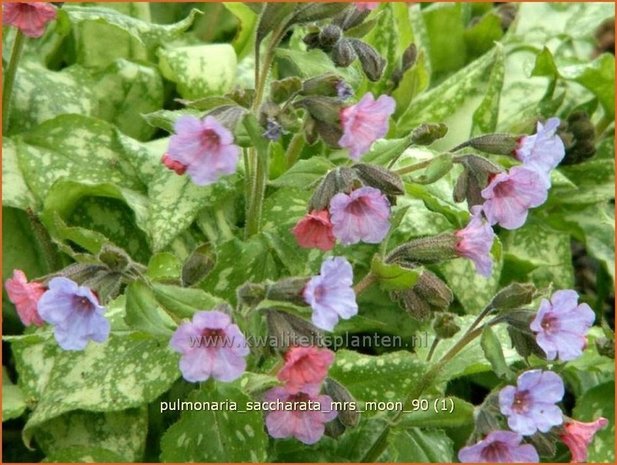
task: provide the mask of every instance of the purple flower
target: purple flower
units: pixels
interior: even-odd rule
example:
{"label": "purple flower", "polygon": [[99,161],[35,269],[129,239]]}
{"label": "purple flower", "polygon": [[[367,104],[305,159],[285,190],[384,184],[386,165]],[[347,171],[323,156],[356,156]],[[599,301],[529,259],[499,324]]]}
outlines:
{"label": "purple flower", "polygon": [[59,346],[65,350],[84,350],[90,340],[102,342],[108,338],[110,331],[110,323],[103,315],[106,309],[100,305],[98,299],[89,287],[81,286],[66,277],[55,277],[49,282],[48,289],[41,297],[38,302],[37,309],[41,318],[54,326],[54,334]]}
{"label": "purple flower", "polygon": [[342,80],[338,82],[336,86],[337,96],[341,101],[344,101],[348,99],[354,95],[354,91],[353,91],[352,87],[343,80]]}
{"label": "purple flower", "polygon": [[195,313],[191,322],[181,324],[172,337],[170,343],[171,347],[182,355],[179,366],[184,378],[188,381],[193,382],[204,381],[212,377],[218,380],[228,382],[239,378],[245,370],[246,366],[245,358],[250,351],[245,338],[236,324],[232,324],[231,319],[226,313],[216,311],[202,311]]}
{"label": "purple flower", "polygon": [[525,223],[529,209],[543,204],[547,200],[548,188],[542,175],[530,169],[521,166],[512,168],[508,173],[499,173],[493,177],[488,186],[480,192],[485,201],[483,205],[484,212],[491,225],[498,224],[507,229],[517,229]]}
{"label": "purple flower", "polygon": [[549,361],[558,358],[563,361],[573,360],[580,356],[586,345],[586,335],[595,320],[595,313],[586,303],[578,304],[578,294],[572,290],[559,290],[552,295],[550,301],[543,299],[537,314],[529,326],[536,335],[536,341],[546,354]]}
{"label": "purple flower", "polygon": [[482,218],[482,206],[474,206],[472,209],[472,218],[468,225],[463,229],[456,232],[455,234],[459,240],[455,247],[458,255],[471,259],[475,265],[477,273],[486,277],[490,277],[492,269],[492,260],[490,252],[495,236],[492,227]]}
{"label": "purple flower", "polygon": [[499,393],[500,412],[508,417],[508,426],[514,431],[523,435],[532,435],[538,430],[542,432],[548,432],[553,426],[560,425],[563,421],[563,415],[556,403],[562,400],[564,393],[564,385],[562,379],[554,372],[536,369],[525,372],[517,378],[517,386],[506,386]]}
{"label": "purple flower", "polygon": [[353,271],[349,262],[343,257],[332,257],[325,260],[321,266],[320,275],[312,277],[307,284],[303,292],[304,299],[313,308],[312,319],[313,324],[322,329],[332,331],[340,318],[348,319],[357,314],[358,310],[355,293],[352,287],[353,277]]}
{"label": "purple flower", "polygon": [[283,387],[275,387],[266,392],[264,396],[264,401],[269,403],[265,422],[269,434],[274,438],[285,438],[294,437],[306,444],[313,444],[319,441],[325,432],[325,424],[337,417],[337,412],[332,409],[332,399],[326,395],[312,395],[301,393],[292,394]]}
{"label": "purple flower", "polygon": [[175,134],[171,137],[168,150],[166,154],[167,158],[165,165],[169,167],[174,161],[180,166],[186,167],[186,172],[193,182],[200,186],[211,184],[217,181],[221,176],[233,174],[236,170],[240,152],[240,148],[233,144],[233,134],[213,117],[209,115],[202,120],[193,116],[183,116],[176,121],[174,128]]}
{"label": "purple flower", "polygon": [[349,149],[350,157],[355,160],[359,160],[360,156],[368,151],[374,141],[385,136],[388,130],[388,119],[394,112],[396,103],[394,99],[386,95],[382,95],[375,101],[373,94],[369,92],[356,104],[342,109],[340,113],[340,118],[343,131],[343,135],[338,142],[341,147]]}
{"label": "purple flower", "polygon": [[330,212],[334,236],[343,244],[347,245],[357,243],[361,241],[368,243],[380,243],[388,233],[390,226],[389,218],[390,214],[390,205],[385,195],[373,187],[362,187],[353,191],[349,194],[341,193],[336,194],[330,201]]}
{"label": "purple flower", "polygon": [[266,129],[263,134],[263,137],[267,138],[268,140],[275,141],[279,139],[283,130],[280,124],[276,120],[272,118],[268,118],[266,126]]}
{"label": "purple flower", "polygon": [[529,444],[521,444],[522,439],[522,435],[509,431],[501,431],[500,430],[489,433],[484,439],[472,446],[465,447],[459,451],[458,457],[460,462],[465,463],[539,463],[539,455],[533,446]]}
{"label": "purple flower", "polygon": [[515,150],[515,157],[522,162],[525,167],[532,169],[545,176],[548,183],[550,183],[550,171],[556,167],[565,156],[565,148],[563,142],[556,132],[560,124],[559,118],[554,117],[547,120],[544,126],[538,121],[536,134],[522,137],[519,141],[518,146]]}

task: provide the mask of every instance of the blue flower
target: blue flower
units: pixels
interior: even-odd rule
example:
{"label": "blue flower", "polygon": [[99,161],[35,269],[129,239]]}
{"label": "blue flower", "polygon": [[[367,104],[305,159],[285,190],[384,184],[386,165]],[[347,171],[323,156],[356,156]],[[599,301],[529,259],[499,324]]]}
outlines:
{"label": "blue flower", "polygon": [[54,335],[59,345],[65,350],[84,350],[90,340],[103,343],[108,337],[110,332],[110,323],[103,315],[106,310],[103,306],[99,305],[98,299],[88,287],[80,286],[72,280],[62,277],[56,277],[49,282],[48,289],[42,296],[38,302],[38,312],[42,319],[54,326]]}
{"label": "blue flower", "polygon": [[556,132],[560,124],[559,118],[555,117],[548,119],[544,125],[538,121],[536,134],[522,137],[519,141],[515,153],[516,158],[524,164],[527,168],[532,169],[542,175],[550,186],[550,172],[561,162],[565,155],[565,148],[563,142]]}

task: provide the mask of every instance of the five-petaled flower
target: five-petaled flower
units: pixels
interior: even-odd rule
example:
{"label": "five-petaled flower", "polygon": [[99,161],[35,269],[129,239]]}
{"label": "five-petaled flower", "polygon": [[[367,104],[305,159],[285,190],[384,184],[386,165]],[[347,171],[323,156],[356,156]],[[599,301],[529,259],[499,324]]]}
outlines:
{"label": "five-petaled flower", "polygon": [[97,342],[103,342],[108,338],[110,331],[110,324],[104,314],[107,309],[99,304],[99,300],[90,288],[83,286],[79,286],[76,282],[64,277],[57,277],[50,280],[47,291],[39,299],[37,308],[39,314],[44,321],[54,325],[54,335],[60,347],[66,350],[84,350],[90,340]]}
{"label": "five-petaled flower", "polygon": [[563,430],[559,435],[561,439],[569,449],[571,453],[571,461],[576,463],[587,462],[588,452],[588,447],[597,431],[607,426],[609,421],[605,418],[601,417],[592,422],[582,422],[574,420],[570,420],[564,424]]}
{"label": "five-petaled flower", "polygon": [[232,323],[230,316],[218,310],[211,311],[200,311],[194,314],[191,322],[187,322],[180,325],[171,338],[170,345],[175,351],[182,354],[179,366],[183,376],[187,381],[194,382],[206,381],[211,377],[220,381],[229,382],[238,378],[244,373],[246,366],[245,358],[250,352],[246,339],[237,325]]}
{"label": "five-petaled flower", "polygon": [[353,272],[351,264],[343,257],[332,257],[325,260],[322,264],[320,274],[311,278],[304,288],[303,295],[304,299],[313,308],[312,319],[313,324],[319,328],[332,331],[340,318],[348,319],[357,314],[358,310],[355,293],[352,287],[353,279]]}
{"label": "five-petaled flower", "polygon": [[535,463],[539,462],[539,456],[535,448],[530,444],[521,444],[522,440],[522,435],[509,431],[496,430],[488,434],[485,438],[474,445],[462,448],[458,454],[459,461],[463,463]]}
{"label": "five-petaled flower", "polygon": [[38,282],[28,282],[23,270],[15,269],[12,278],[8,279],[5,284],[9,300],[14,304],[19,317],[22,322],[25,326],[35,325],[40,327],[44,323],[37,311],[37,305],[40,298],[46,290],[44,286]]}
{"label": "five-petaled flower", "polygon": [[482,208],[491,225],[498,224],[507,229],[516,229],[522,226],[526,221],[529,209],[543,204],[547,200],[548,190],[544,176],[531,169],[521,166],[513,167],[508,173],[499,173],[492,178],[488,186],[480,192],[485,201]]}
{"label": "five-petaled flower", "polygon": [[523,435],[531,435],[538,431],[547,432],[554,426],[562,424],[563,420],[562,412],[556,403],[561,401],[565,391],[562,379],[555,372],[536,369],[525,372],[518,377],[516,386],[506,386],[499,393],[499,403],[501,413],[507,416],[509,427],[514,431]]}
{"label": "five-petaled flower", "polygon": [[[273,438],[287,438],[294,437],[306,444],[313,444],[319,441],[325,432],[325,424],[336,418],[337,412],[333,409],[332,398],[326,395],[313,395],[301,392],[297,393],[292,393],[284,387],[275,387],[266,392],[263,399],[275,407],[268,411],[265,421],[268,432]],[[281,408],[276,408],[278,403]]]}
{"label": "five-petaled flower", "polygon": [[519,141],[515,153],[515,157],[522,162],[524,166],[535,171],[544,176],[547,184],[550,185],[550,173],[561,161],[565,155],[565,147],[563,142],[556,132],[560,124],[559,117],[548,118],[544,125],[538,121],[536,134],[522,137]]}
{"label": "five-petaled flower", "polygon": [[465,228],[454,233],[458,239],[456,246],[456,251],[459,256],[465,257],[470,259],[474,262],[477,273],[486,277],[491,276],[492,266],[492,260],[490,252],[495,236],[492,227],[483,219],[481,206],[474,206],[472,209],[472,218]]}
{"label": "five-petaled flower", "polygon": [[376,188],[366,186],[355,190],[349,194],[343,193],[336,194],[330,201],[330,213],[334,236],[344,245],[354,244],[359,242],[374,243],[380,243],[388,233],[390,226],[390,205],[385,195]]}
{"label": "five-petaled flower", "polygon": [[376,101],[372,93],[368,92],[357,104],[342,108],[340,114],[340,118],[343,130],[343,134],[338,143],[340,146],[349,150],[350,157],[355,160],[368,151],[375,140],[382,138],[387,134],[389,125],[388,120],[395,110],[395,102],[393,98],[386,95],[381,95]]}
{"label": "five-petaled flower", "polygon": [[195,184],[202,186],[214,183],[222,176],[232,174],[236,171],[240,153],[240,148],[234,144],[233,134],[212,116],[207,116],[203,119],[187,115],[179,118],[176,122],[174,128],[175,134],[171,137],[168,149],[162,161],[167,167],[179,173],[186,171],[187,174]]}
{"label": "five-petaled flower", "polygon": [[46,24],[56,18],[57,13],[56,9],[52,4],[45,2],[31,2],[27,3],[15,2],[10,3],[3,3],[3,23],[17,27],[27,36],[35,38],[42,36],[45,30]]}
{"label": "five-petaled flower", "polygon": [[286,389],[292,394],[296,394],[302,392],[312,395],[318,395],[323,381],[327,375],[329,368],[334,360],[334,354],[331,350],[310,346],[312,347],[293,347],[286,352],[284,365],[277,375],[278,379],[285,383]]}
{"label": "five-petaled flower", "polygon": [[572,290],[559,290],[554,293],[549,300],[543,299],[534,320],[530,323],[530,328],[536,335],[536,341],[546,354],[548,360],[557,359],[567,361],[575,359],[581,355],[586,345],[586,335],[595,320],[595,315],[592,309],[585,303],[578,304],[578,294]]}
{"label": "five-petaled flower", "polygon": [[333,228],[328,210],[324,210],[318,211],[314,210],[300,219],[292,231],[300,247],[307,248],[316,248],[325,251],[331,250],[335,244],[335,237],[333,233]]}

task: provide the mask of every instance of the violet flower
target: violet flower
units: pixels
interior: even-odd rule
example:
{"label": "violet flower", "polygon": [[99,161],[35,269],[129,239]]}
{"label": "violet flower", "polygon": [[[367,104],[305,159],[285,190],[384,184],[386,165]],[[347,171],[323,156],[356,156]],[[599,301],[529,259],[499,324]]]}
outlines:
{"label": "violet flower", "polygon": [[539,462],[539,456],[535,448],[530,444],[521,444],[522,436],[514,432],[497,430],[490,433],[485,438],[474,445],[462,448],[458,454],[459,461],[463,463],[535,463]]}

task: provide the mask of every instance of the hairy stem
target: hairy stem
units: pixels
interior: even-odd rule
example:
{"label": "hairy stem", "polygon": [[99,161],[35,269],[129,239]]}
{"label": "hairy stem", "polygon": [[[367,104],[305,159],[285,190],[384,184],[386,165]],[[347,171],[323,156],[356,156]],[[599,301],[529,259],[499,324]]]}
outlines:
{"label": "hairy stem", "polygon": [[429,362],[434,354],[435,351],[441,339],[440,337],[436,336],[433,341],[430,348],[426,358],[426,361]]}
{"label": "hairy stem", "polygon": [[369,272],[369,273],[362,278],[353,288],[356,295],[358,295],[368,288],[369,286],[375,282],[376,282],[376,276]]}
{"label": "hairy stem", "polygon": [[401,175],[407,174],[427,167],[433,160],[434,159],[430,159],[421,162],[404,167],[394,171],[396,174]]}
{"label": "hairy stem", "polygon": [[304,136],[302,132],[297,132],[292,138],[287,148],[285,156],[286,160],[286,164],[288,169],[292,167],[297,161],[299,157],[301,151],[304,146]]}
{"label": "hairy stem", "polygon": [[3,97],[2,120],[3,133],[4,131],[5,135],[9,127],[9,121],[11,101],[18,64],[22,53],[25,42],[25,37],[21,30],[17,28],[10,58],[4,77],[2,99]]}

